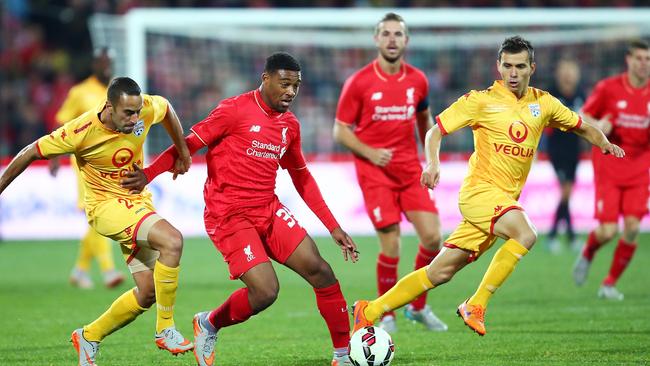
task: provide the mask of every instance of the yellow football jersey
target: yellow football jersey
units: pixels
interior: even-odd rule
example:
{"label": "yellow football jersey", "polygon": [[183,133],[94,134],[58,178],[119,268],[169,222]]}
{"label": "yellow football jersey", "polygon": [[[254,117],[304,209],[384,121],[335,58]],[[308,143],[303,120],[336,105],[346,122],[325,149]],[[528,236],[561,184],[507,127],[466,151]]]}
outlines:
{"label": "yellow football jersey", "polygon": [[58,112],[55,117],[57,122],[61,125],[79,116],[89,110],[94,108],[98,104],[106,100],[107,92],[107,86],[100,82],[95,76],[91,76],[72,87]]}
{"label": "yellow football jersey", "polygon": [[579,115],[562,105],[560,101],[547,92],[532,87],[528,88],[526,93],[520,100],[504,86],[503,81],[496,81],[490,88],[480,91],[473,90],[461,97],[436,118],[443,135],[450,133],[466,126],[471,126],[473,133],[475,150],[469,160],[468,174],[461,188],[461,192],[478,184],[485,183],[498,187],[516,200],[520,194],[530,170],[539,141],[545,127],[552,127],[565,131],[578,127],[581,122]]}
{"label": "yellow football jersey", "polygon": [[45,158],[68,153],[74,154],[81,173],[84,184],[86,211],[90,212],[97,203],[109,198],[122,198],[133,200],[151,197],[147,190],[137,195],[129,194],[129,190],[120,187],[120,181],[128,171],[132,170],[132,164],[136,163],[142,167],[143,161],[143,144],[152,124],[162,121],[167,113],[168,101],[162,97],[143,94],[143,108],[140,113],[138,121],[132,133],[126,134],[113,131],[107,128],[99,121],[98,114],[104,109],[105,101],[62,126],[50,134],[39,139],[37,145],[40,154]]}

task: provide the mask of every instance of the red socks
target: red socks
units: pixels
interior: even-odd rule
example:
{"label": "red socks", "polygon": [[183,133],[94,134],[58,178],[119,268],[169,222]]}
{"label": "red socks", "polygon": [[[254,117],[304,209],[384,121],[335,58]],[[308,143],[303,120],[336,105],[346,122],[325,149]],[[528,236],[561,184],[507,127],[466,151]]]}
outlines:
{"label": "red socks", "polygon": [[[399,257],[389,257],[380,253],[378,257],[376,270],[377,274],[377,281],[378,295],[381,296],[394,286],[397,281],[398,272],[397,267],[398,267]],[[383,316],[394,315],[393,311],[385,312]]]}
{"label": "red socks", "polygon": [[592,261],[596,251],[601,247],[601,243],[598,242],[595,235],[594,231],[590,232],[582,253],[582,256],[590,262]]}
{"label": "red socks", "polygon": [[603,282],[603,285],[608,286],[614,286],[619,278],[627,267],[630,261],[633,256],[637,246],[635,243],[628,243],[621,239],[620,239],[614,253],[610,270],[608,275]]}
{"label": "red socks", "polygon": [[326,323],[329,330],[334,348],[338,348],[347,347],[350,339],[350,326],[346,302],[342,294],[338,281],[329,287],[321,288],[314,288],[317,304],[319,311]]}
{"label": "red socks", "polygon": [[253,312],[248,299],[248,288],[240,288],[231,294],[231,296],[218,308],[210,312],[208,319],[211,324],[217,329],[237,324],[245,321],[253,315]]}
{"label": "red socks", "polygon": [[[437,249],[432,251],[427,249],[420,244],[418,252],[415,261],[415,265],[414,269],[416,270],[426,266],[436,257],[440,250]],[[410,303],[415,311],[421,310],[425,307],[426,303],[426,294],[429,292],[425,292]]]}

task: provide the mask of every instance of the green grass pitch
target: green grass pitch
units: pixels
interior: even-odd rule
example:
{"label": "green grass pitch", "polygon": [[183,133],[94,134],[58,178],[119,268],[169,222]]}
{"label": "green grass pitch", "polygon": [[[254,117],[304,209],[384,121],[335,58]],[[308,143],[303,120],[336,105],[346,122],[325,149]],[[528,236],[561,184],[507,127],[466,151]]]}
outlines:
{"label": "green grass pitch", "polygon": [[[486,314],[487,335],[482,338],[471,332],[455,315],[456,306],[473,293],[494,252],[494,248],[477,262],[464,269],[449,283],[430,292],[428,302],[434,310],[450,327],[446,333],[427,332],[421,326],[409,323],[398,313],[398,332],[393,336],[396,346],[395,365],[650,365],[650,234],[640,238],[638,252],[618,285],[626,297],[622,303],[596,299],[597,289],[609,266],[614,243],[597,254],[587,285],[576,289],[570,277],[575,254],[567,251],[556,257],[547,252],[541,239],[537,246],[520,264],[512,276],[493,298]],[[76,244],[71,241],[33,242],[5,242],[0,244],[0,365],[76,365],[75,353],[68,340],[72,330],[94,319],[120,294],[131,286],[131,280],[113,291],[99,287],[89,292],[70,287],[67,278],[76,254]],[[324,322],[318,313],[313,292],[303,280],[283,267],[275,264],[281,283],[279,299],[272,307],[243,324],[225,329],[219,333],[216,365],[329,365],[331,358],[331,344]],[[192,337],[191,319],[194,313],[216,307],[235,289],[241,286],[240,282],[228,280],[227,270],[219,254],[207,239],[191,239],[186,241],[176,308],[177,327],[187,336]],[[194,357],[190,353],[176,358],[156,349],[153,339],[155,317],[154,311],[150,311],[103,341],[97,361],[101,365],[195,365]],[[375,298],[375,265],[377,246],[375,238],[356,238],[361,254],[361,261],[354,265],[343,261],[338,249],[328,238],[317,239],[322,255],[333,265],[349,305],[357,298]],[[400,276],[411,271],[417,240],[408,236],[403,242]],[[126,272],[126,268],[116,255],[119,269]],[[93,280],[99,285],[99,276],[95,271]]]}

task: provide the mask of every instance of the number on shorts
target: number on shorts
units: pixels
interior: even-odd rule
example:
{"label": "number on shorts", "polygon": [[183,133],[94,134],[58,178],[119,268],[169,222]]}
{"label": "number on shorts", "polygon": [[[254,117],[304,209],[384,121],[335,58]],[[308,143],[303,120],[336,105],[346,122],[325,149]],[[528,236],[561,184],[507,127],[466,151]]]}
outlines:
{"label": "number on shorts", "polygon": [[280,208],[276,213],[276,217],[277,216],[284,220],[289,228],[293,228],[294,227],[296,222],[294,218],[291,215],[289,211],[284,208]]}
{"label": "number on shorts", "polygon": [[124,203],[124,204],[128,210],[135,206],[128,200],[123,198],[119,198],[117,202]]}

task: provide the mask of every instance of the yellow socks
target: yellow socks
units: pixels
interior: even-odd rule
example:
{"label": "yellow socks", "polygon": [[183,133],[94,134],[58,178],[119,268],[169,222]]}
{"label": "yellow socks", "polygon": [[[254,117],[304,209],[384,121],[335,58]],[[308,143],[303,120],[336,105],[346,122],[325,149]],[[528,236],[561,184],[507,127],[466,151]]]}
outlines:
{"label": "yellow socks", "polygon": [[174,326],[173,312],[176,296],[176,292],[178,285],[178,276],[180,267],[171,268],[167,266],[158,261],[157,260],[154,269],[154,277],[157,311],[156,332],[159,333],[164,329],[169,327]]}
{"label": "yellow socks", "polygon": [[521,258],[529,251],[514,239],[509,239],[497,250],[475,294],[468,300],[468,304],[475,305],[480,305],[485,308],[491,296],[503,283],[510,275]]}
{"label": "yellow socks", "polygon": [[106,336],[128,324],[147,309],[140,307],[134,293],[135,289],[130,289],[113,302],[107,311],[92,323],[84,327],[84,337],[89,341],[101,342]]}
{"label": "yellow socks", "polygon": [[424,292],[434,287],[427,275],[426,270],[428,266],[426,266],[412,272],[401,279],[389,290],[386,293],[375,300],[369,302],[364,312],[364,314],[368,320],[373,322],[380,318],[382,314],[388,311],[396,309],[407,304]]}

